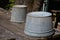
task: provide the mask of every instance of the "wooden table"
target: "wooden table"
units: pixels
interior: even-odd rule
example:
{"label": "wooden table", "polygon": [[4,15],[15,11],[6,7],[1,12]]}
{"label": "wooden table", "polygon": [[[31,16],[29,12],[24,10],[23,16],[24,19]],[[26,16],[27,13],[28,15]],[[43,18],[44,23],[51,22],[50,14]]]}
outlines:
{"label": "wooden table", "polygon": [[[1,37],[0,38],[3,38],[1,40],[10,40],[12,38],[12,39],[16,39],[16,40],[52,40],[53,39],[53,40],[55,40],[55,38],[59,38],[54,36],[52,39],[49,39],[48,37],[47,38],[36,38],[36,37],[32,37],[25,34],[24,34],[24,28],[25,26],[24,25],[25,25],[25,23],[15,23],[10,21],[10,14],[6,14],[6,13],[0,13],[0,29],[2,29],[2,30],[0,30],[0,31],[2,31],[2,33],[4,33],[5,36],[3,37],[0,35]],[[5,31],[2,31],[2,30],[5,30]],[[8,35],[10,35],[9,37]],[[7,38],[6,35],[7,35]],[[7,31],[5,32],[5,31]],[[9,34],[7,35],[7,34]],[[1,34],[1,33],[0,34]],[[3,34],[2,34],[3,35]],[[59,36],[59,35],[58,35]],[[5,38],[5,39],[4,39]]]}

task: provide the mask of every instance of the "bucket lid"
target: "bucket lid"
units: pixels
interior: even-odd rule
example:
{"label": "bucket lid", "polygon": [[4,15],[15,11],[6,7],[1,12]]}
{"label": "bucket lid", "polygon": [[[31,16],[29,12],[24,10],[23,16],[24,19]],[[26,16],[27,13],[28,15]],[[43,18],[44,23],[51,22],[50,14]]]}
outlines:
{"label": "bucket lid", "polygon": [[31,12],[27,14],[27,15],[35,17],[48,17],[52,15],[52,14],[48,12],[44,12],[40,11],[42,12]]}
{"label": "bucket lid", "polygon": [[23,7],[21,8],[26,7],[28,6],[25,5],[15,5],[12,7]]}

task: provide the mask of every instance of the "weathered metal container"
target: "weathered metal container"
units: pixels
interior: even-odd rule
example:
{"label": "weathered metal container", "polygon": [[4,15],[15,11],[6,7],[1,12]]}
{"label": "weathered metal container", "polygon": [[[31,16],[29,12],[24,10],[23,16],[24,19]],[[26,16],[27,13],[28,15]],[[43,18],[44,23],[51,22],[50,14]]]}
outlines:
{"label": "weathered metal container", "polygon": [[52,20],[51,16],[52,14],[48,12],[32,12],[28,14],[27,15],[25,27],[24,33],[31,36],[40,37],[46,37],[54,34],[54,32]]}
{"label": "weathered metal container", "polygon": [[16,5],[14,6],[13,6],[12,10],[11,14],[12,12],[11,17],[11,21],[14,22],[24,22],[26,16],[27,10],[27,6],[25,5]]}

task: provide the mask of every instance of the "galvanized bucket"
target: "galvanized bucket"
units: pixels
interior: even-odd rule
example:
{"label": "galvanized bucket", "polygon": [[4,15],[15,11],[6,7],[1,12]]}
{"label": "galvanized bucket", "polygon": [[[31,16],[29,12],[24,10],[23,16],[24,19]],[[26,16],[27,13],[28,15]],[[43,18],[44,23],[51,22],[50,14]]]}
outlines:
{"label": "galvanized bucket", "polygon": [[27,10],[27,6],[25,5],[16,5],[14,6],[13,6],[12,10],[11,14],[12,12],[11,17],[11,21],[14,22],[24,22],[26,16]]}
{"label": "galvanized bucket", "polygon": [[52,14],[48,12],[30,12],[32,13],[28,13],[27,15],[25,27],[24,33],[31,36],[38,37],[46,37],[54,34],[53,24],[51,16]]}

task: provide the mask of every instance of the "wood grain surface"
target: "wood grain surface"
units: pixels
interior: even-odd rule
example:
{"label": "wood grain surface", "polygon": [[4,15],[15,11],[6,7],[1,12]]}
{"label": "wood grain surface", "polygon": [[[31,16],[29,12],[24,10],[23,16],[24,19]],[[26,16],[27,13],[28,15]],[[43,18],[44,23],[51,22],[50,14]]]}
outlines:
{"label": "wood grain surface", "polygon": [[[60,39],[59,35],[60,37],[60,34],[52,36],[52,37],[39,38],[29,36],[25,34],[24,35],[24,31],[25,23],[15,23],[10,21],[10,14],[8,14],[4,13],[6,14],[1,14],[0,17],[0,40],[8,40],[12,39],[21,40],[59,40]],[[57,32],[56,31],[56,33],[57,33]],[[4,37],[4,35],[5,35],[5,36]],[[2,36],[3,36],[3,37],[2,38]]]}

